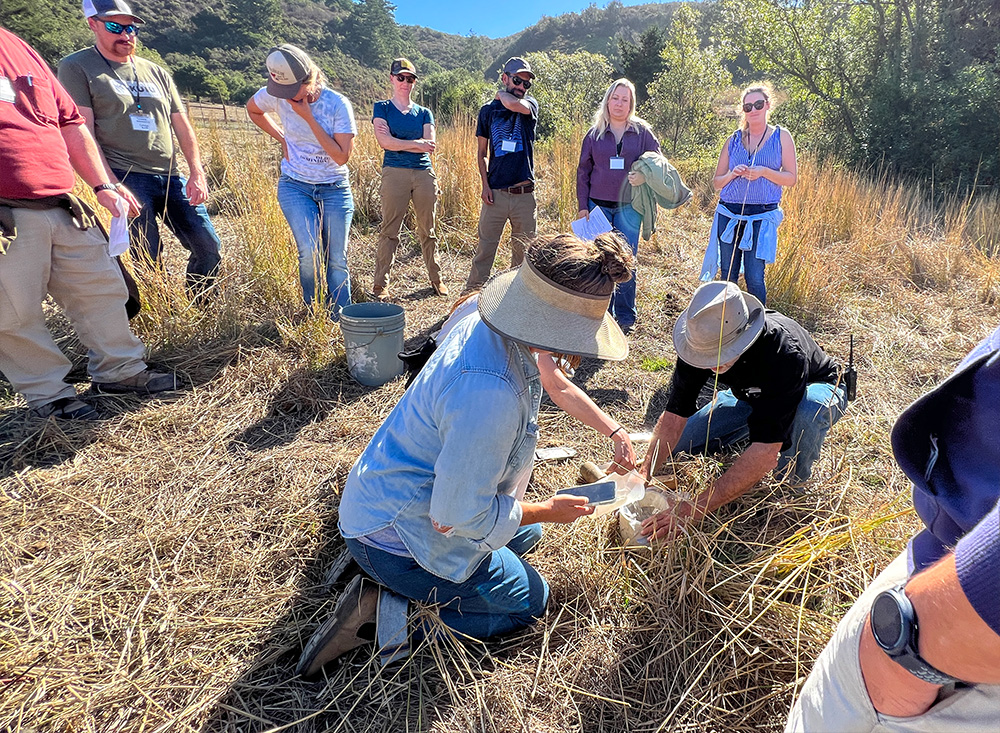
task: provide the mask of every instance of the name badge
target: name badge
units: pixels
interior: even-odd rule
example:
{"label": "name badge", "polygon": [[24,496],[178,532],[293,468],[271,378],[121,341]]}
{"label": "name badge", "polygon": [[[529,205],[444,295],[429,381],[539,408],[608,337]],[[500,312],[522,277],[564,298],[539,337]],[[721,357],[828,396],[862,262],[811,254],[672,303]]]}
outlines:
{"label": "name badge", "polygon": [[517,148],[517,142],[513,140],[508,140],[506,139],[501,141],[501,150],[504,152],[515,152]]}
{"label": "name badge", "polygon": [[138,131],[151,132],[156,133],[158,129],[155,119],[151,115],[137,114],[131,114],[130,117],[133,130]]}
{"label": "name badge", "polygon": [[624,170],[624,157],[610,157],[610,170]]}
{"label": "name badge", "polygon": [[0,77],[0,101],[10,103],[14,103],[16,99],[15,91],[11,82],[7,77]]}

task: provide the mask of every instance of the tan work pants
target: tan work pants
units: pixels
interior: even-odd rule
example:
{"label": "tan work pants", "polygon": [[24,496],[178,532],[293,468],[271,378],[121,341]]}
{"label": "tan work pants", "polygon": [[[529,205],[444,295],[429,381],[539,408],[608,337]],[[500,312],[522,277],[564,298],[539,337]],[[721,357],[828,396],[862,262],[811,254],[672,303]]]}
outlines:
{"label": "tan work pants", "polygon": [[408,205],[413,202],[418,238],[430,282],[435,285],[440,284],[440,268],[436,252],[437,243],[434,225],[437,196],[436,177],[432,169],[412,169],[392,167],[383,167],[381,181],[382,223],[377,248],[373,292],[379,296],[388,285],[390,271],[399,243],[399,236]]}
{"label": "tan work pants", "polygon": [[525,244],[535,237],[537,228],[536,203],[534,192],[515,194],[493,189],[494,204],[490,205],[483,203],[480,216],[478,229],[479,239],[478,247],[465,288],[469,290],[481,287],[488,279],[495,260],[501,236],[507,221],[511,221],[511,267],[517,267],[524,259]]}
{"label": "tan work pants", "polygon": [[81,341],[89,350],[88,372],[95,382],[113,382],[132,377],[145,369],[143,344],[131,331],[125,309],[127,293],[120,271],[108,253],[106,240],[96,227],[81,232],[64,209],[33,210],[13,208],[17,235],[0,259],[0,371],[31,407],[39,407],[60,398],[76,396],[76,390],[64,381],[71,368],[71,363],[55,344],[47,328],[42,304],[47,292],[63,308]]}

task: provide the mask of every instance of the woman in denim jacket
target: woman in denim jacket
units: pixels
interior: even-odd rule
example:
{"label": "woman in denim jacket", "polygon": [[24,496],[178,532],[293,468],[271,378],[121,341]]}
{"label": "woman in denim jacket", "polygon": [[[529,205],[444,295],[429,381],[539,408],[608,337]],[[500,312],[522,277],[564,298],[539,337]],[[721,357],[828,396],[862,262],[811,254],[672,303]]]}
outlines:
{"label": "woman in denim jacket", "polygon": [[537,440],[537,417],[542,390],[536,355],[556,354],[578,362],[580,356],[620,360],[628,355],[625,336],[606,310],[616,283],[629,279],[633,260],[627,244],[618,235],[604,234],[591,243],[566,234],[538,238],[521,267],[496,275],[479,294],[478,310],[461,319],[448,334],[373,437],[349,473],[340,506],[340,530],[354,559],[371,579],[355,577],[342,595],[331,617],[319,627],[304,650],[296,671],[309,677],[339,655],[376,638],[375,611],[378,606],[377,634],[384,662],[408,653],[407,599],[438,604],[440,620],[458,634],[480,639],[525,628],[543,614],[548,598],[548,584],[522,556],[541,539],[541,522],[569,523],[594,511],[583,497],[557,495],[539,503],[524,500]]}

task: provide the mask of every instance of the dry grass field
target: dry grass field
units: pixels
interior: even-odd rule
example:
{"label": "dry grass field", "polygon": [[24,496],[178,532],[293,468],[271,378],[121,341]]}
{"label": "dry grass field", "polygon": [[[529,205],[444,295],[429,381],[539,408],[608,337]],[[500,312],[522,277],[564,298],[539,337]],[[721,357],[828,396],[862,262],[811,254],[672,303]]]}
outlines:
{"label": "dry grass field", "polygon": [[[30,418],[21,400],[0,381],[0,730],[15,733],[413,731],[563,732],[779,730],[798,687],[844,610],[915,529],[907,483],[892,461],[887,433],[900,409],[946,376],[962,356],[1000,320],[997,202],[952,201],[931,210],[916,190],[805,160],[799,183],[786,197],[778,261],[769,270],[771,305],[805,322],[829,352],[844,358],[853,332],[860,374],[859,398],[831,432],[811,485],[797,492],[767,481],[671,546],[622,550],[613,517],[550,527],[532,561],[553,586],[548,615],[527,632],[483,645],[447,638],[421,646],[408,661],[382,669],[369,649],[359,649],[315,683],[292,676],[298,651],[336,599],[325,572],[343,546],[336,529],[339,492],[349,467],[404,390],[402,380],[371,390],[348,376],[339,326],[300,307],[293,246],[274,196],[278,148],[246,129],[204,130],[224,246],[224,277],[209,306],[195,306],[183,296],[181,247],[171,241],[166,273],[142,277],[145,311],[134,321],[155,363],[178,371],[191,386],[167,398],[93,397],[105,419],[89,426]],[[706,169],[681,166],[697,197],[686,209],[661,215],[653,240],[641,243],[638,323],[627,362],[584,362],[574,379],[632,431],[654,423],[674,361],[669,329],[695,287],[713,202]],[[436,166],[442,191],[440,237],[445,278],[457,293],[468,271],[479,208],[472,133],[468,124],[441,130]],[[355,300],[364,300],[372,282],[380,158],[367,128],[359,136],[351,170],[358,214],[350,252]],[[540,445],[569,445],[579,452],[575,462],[538,464],[530,490],[540,497],[574,482],[579,460],[607,460],[610,443],[543,403]],[[546,144],[539,153],[541,229],[564,229],[575,212],[576,139]],[[406,310],[408,343],[419,341],[450,307],[426,283],[417,246],[409,239],[400,249],[394,293]],[[86,389],[85,352],[54,307],[51,326],[74,361],[73,379]],[[690,460],[678,469],[694,491],[726,466],[726,458]]]}

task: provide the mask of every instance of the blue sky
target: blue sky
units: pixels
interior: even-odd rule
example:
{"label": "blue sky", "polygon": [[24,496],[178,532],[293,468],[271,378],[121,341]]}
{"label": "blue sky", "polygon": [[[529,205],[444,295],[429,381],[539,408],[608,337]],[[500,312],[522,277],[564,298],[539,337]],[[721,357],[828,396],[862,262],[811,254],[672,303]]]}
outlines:
{"label": "blue sky", "polygon": [[[507,36],[533,25],[544,16],[555,16],[570,12],[580,12],[591,3],[587,0],[507,0],[503,3],[463,0],[395,0],[396,5],[395,18],[398,23],[408,25],[420,25],[448,33],[464,35],[470,32],[492,38]],[[624,5],[642,4],[651,0],[623,0]],[[603,8],[608,0],[599,0],[596,5]]]}

